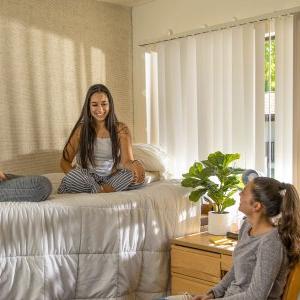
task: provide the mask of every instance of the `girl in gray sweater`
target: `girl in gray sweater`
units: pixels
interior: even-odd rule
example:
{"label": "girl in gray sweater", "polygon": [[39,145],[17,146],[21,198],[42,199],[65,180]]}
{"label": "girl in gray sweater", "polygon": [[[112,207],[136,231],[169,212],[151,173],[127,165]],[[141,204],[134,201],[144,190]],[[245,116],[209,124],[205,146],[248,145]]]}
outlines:
{"label": "girl in gray sweater", "polygon": [[[233,254],[233,266],[231,269],[216,286],[205,295],[194,296],[193,300],[204,300],[218,298],[229,300],[248,300],[281,299],[289,269],[299,262],[300,254],[300,199],[294,186],[290,184],[281,183],[275,179],[263,177],[257,177],[247,184],[243,191],[240,194],[240,203],[239,210],[245,214],[246,218],[241,228],[238,242]],[[279,217],[275,225],[274,217]]]}

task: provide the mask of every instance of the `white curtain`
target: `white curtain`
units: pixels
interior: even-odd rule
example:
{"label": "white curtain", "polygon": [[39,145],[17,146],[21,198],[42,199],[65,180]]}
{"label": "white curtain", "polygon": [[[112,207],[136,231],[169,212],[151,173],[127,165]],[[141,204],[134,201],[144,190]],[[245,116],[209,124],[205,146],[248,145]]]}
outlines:
{"label": "white curtain", "polygon": [[288,182],[292,182],[293,168],[293,18],[292,16],[277,18],[275,22],[276,58],[276,87],[275,122],[275,178],[282,181]]}
{"label": "white curtain", "polygon": [[[261,22],[223,30],[202,34],[195,36],[157,44],[156,51],[148,56],[149,65],[155,61],[154,66],[146,68],[147,90],[153,91],[147,94],[148,111],[148,142],[158,144],[166,150],[170,159],[169,169],[176,177],[180,177],[194,161],[205,159],[209,153],[219,150],[226,152],[239,152],[241,156],[239,166],[264,170],[264,93],[264,45],[265,23]],[[156,84],[157,94],[152,90]]]}
{"label": "white curtain", "polygon": [[176,177],[180,177],[194,161],[205,159],[209,153],[219,150],[225,152],[237,152],[241,154],[239,166],[249,168],[264,169],[264,47],[265,22],[261,22],[223,30],[201,34],[196,36],[159,43],[155,51],[147,57],[150,62],[156,59],[158,65],[146,68],[146,75],[148,86],[157,85],[157,96],[153,92],[147,95],[148,110],[148,141],[159,145],[165,149],[169,157],[169,169]]}

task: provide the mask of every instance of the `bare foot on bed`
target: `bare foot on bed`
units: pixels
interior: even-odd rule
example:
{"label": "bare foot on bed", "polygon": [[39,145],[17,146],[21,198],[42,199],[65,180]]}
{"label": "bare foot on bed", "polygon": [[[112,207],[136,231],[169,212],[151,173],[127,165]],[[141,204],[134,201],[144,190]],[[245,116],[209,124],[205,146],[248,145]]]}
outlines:
{"label": "bare foot on bed", "polygon": [[7,179],[5,174],[0,170],[0,182],[6,180]]}
{"label": "bare foot on bed", "polygon": [[98,193],[108,193],[115,192],[115,189],[111,186],[107,184],[103,184],[99,186],[101,187],[100,188]]}

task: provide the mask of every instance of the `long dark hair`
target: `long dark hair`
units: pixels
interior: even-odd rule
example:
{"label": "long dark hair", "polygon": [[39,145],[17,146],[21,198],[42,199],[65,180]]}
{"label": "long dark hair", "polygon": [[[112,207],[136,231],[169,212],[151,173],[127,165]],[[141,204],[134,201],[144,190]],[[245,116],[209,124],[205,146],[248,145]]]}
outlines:
{"label": "long dark hair", "polygon": [[80,127],[79,155],[80,163],[83,168],[87,168],[89,161],[93,166],[95,165],[94,156],[94,144],[96,137],[96,123],[90,112],[90,103],[92,95],[96,93],[103,93],[107,96],[109,103],[109,112],[105,120],[105,127],[109,132],[112,144],[112,154],[115,168],[120,162],[120,149],[119,140],[117,132],[117,128],[119,123],[115,114],[113,98],[109,90],[105,85],[101,84],[95,84],[90,87],[87,92],[82,110],[79,118],[71,132],[63,151],[63,156],[67,161],[69,156],[68,152],[67,147],[70,141],[76,130]]}
{"label": "long dark hair", "polygon": [[272,178],[262,177],[256,177],[253,181],[252,193],[254,197],[255,201],[261,202],[265,208],[266,216],[270,218],[277,216],[279,216],[278,225],[278,230],[281,240],[287,251],[288,260],[291,267],[300,260],[300,200],[296,188],[291,184],[282,183]]}

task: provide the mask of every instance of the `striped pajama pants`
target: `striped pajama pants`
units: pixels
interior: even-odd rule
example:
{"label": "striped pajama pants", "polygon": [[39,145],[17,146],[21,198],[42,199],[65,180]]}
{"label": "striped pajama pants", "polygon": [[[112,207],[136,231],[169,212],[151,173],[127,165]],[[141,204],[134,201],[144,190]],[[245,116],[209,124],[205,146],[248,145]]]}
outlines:
{"label": "striped pajama pants", "polygon": [[132,184],[133,176],[133,172],[127,169],[120,169],[115,173],[111,175],[105,176],[101,176],[90,170],[80,168],[76,168],[67,173],[63,179],[59,188],[58,189],[58,193],[99,193],[101,184],[106,184],[112,186],[115,191],[121,191],[133,189],[137,189],[145,184],[143,183]]}

